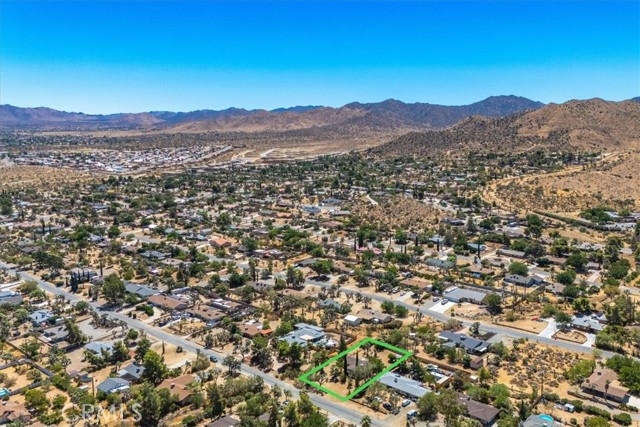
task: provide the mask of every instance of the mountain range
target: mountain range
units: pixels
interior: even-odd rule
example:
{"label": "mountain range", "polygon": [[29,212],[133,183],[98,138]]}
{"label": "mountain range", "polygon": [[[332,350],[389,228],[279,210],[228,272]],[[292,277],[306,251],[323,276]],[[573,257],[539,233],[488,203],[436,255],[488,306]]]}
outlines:
{"label": "mountain range", "polygon": [[347,135],[365,131],[382,131],[443,129],[471,116],[501,117],[541,108],[544,104],[526,98],[514,96],[493,96],[473,104],[458,106],[448,106],[425,103],[406,103],[392,99],[377,103],[351,103],[338,108],[318,106],[302,106],[270,110],[249,110],[237,108],[183,112],[156,111],[139,113],[124,113],[105,115],[95,115],[60,111],[48,108],[23,108],[7,105],[0,105],[0,130],[56,130],[69,131],[114,130],[163,130],[183,132],[276,132],[305,130],[322,131]]}
{"label": "mountain range", "polygon": [[537,149],[557,150],[570,149],[593,151],[607,150],[612,151],[640,148],[640,104],[637,99],[619,102],[611,102],[596,98],[588,100],[574,100],[561,104],[549,104],[533,111],[528,111],[502,117],[488,117],[476,116],[465,119],[447,129],[418,132],[410,132],[372,150],[377,153],[390,156],[420,155],[461,151],[494,152],[521,151]]}

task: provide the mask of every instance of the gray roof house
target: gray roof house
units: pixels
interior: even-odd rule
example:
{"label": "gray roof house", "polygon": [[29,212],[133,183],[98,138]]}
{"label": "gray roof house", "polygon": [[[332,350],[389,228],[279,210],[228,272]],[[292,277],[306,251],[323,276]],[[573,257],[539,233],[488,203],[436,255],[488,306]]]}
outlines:
{"label": "gray roof house", "polygon": [[294,326],[295,330],[287,334],[280,338],[281,341],[286,341],[290,344],[296,343],[304,347],[308,346],[310,344],[317,344],[325,338],[325,331],[320,327],[303,323],[299,323]]}
{"label": "gray roof house", "polygon": [[131,382],[137,382],[141,380],[144,370],[144,366],[138,364],[134,362],[122,369],[117,372],[118,376],[121,378]]}
{"label": "gray roof house", "polygon": [[85,343],[84,349],[90,351],[95,354],[100,355],[102,354],[103,350],[109,353],[111,353],[113,349],[113,345],[112,343],[102,342],[90,342],[86,344]]}
{"label": "gray roof house", "polygon": [[425,387],[418,381],[393,373],[389,372],[380,377],[378,381],[386,386],[395,390],[404,396],[417,399],[432,391],[430,389]]}
{"label": "gray roof house", "polygon": [[129,381],[121,378],[108,378],[96,386],[98,391],[103,393],[108,394],[125,391],[129,390]]}
{"label": "gray roof house", "polygon": [[571,326],[576,329],[588,332],[595,333],[604,330],[605,326],[599,319],[598,315],[593,315],[589,316],[585,315],[579,315],[573,317]]}
{"label": "gray roof house", "polygon": [[454,263],[452,261],[446,260],[442,260],[435,258],[428,258],[424,261],[427,266],[434,267],[440,269],[451,269],[454,267]]}
{"label": "gray roof house", "polygon": [[463,334],[455,333],[448,331],[442,331],[438,336],[440,339],[445,341],[451,347],[460,347],[465,349],[469,354],[483,354],[488,350],[490,343],[486,341],[476,339]]}
{"label": "gray roof house", "polygon": [[68,332],[65,326],[53,326],[55,327],[48,328],[42,331],[42,338],[49,343],[54,344],[65,340],[68,336]]}
{"label": "gray roof house", "polygon": [[487,297],[487,293],[473,289],[466,288],[452,287],[453,288],[446,289],[443,295],[443,297],[448,299],[453,302],[469,302],[477,304],[482,304],[483,300]]}
{"label": "gray roof house", "polygon": [[53,315],[49,310],[41,309],[43,310],[38,310],[34,312],[29,315],[29,319],[35,324],[40,324],[47,321],[54,316]]}
{"label": "gray roof house", "polygon": [[160,293],[160,291],[151,288],[147,286],[133,283],[127,283],[125,286],[126,292],[134,294],[141,298],[147,298],[153,295],[156,295]]}
{"label": "gray roof house", "polygon": [[527,277],[515,274],[509,274],[505,276],[504,281],[515,285],[528,287],[530,286],[539,285],[544,282],[544,278],[536,275],[529,276]]}
{"label": "gray roof house", "polygon": [[493,424],[500,413],[500,410],[490,405],[475,401],[466,396],[460,395],[458,397],[458,403],[466,408],[467,416],[477,420],[484,426],[489,426]]}
{"label": "gray roof house", "polygon": [[22,303],[23,299],[22,295],[19,293],[14,291],[6,290],[4,291],[0,291],[0,304],[5,304],[18,305]]}

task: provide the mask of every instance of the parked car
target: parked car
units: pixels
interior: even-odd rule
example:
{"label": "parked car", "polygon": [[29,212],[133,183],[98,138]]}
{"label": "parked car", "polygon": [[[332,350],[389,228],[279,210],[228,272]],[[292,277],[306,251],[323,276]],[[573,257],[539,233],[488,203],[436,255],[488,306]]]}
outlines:
{"label": "parked car", "polygon": [[218,359],[214,356],[210,356],[209,359],[212,362],[217,363],[218,361]]}
{"label": "parked car", "polygon": [[441,302],[442,305],[444,305],[448,303],[450,301],[446,298],[444,298]]}
{"label": "parked car", "polygon": [[439,301],[440,298],[436,296],[433,298],[434,303],[435,302]]}
{"label": "parked car", "polygon": [[412,401],[408,399],[404,399],[406,400],[403,400],[401,404],[403,406],[401,407],[406,407],[410,405],[412,402]]}

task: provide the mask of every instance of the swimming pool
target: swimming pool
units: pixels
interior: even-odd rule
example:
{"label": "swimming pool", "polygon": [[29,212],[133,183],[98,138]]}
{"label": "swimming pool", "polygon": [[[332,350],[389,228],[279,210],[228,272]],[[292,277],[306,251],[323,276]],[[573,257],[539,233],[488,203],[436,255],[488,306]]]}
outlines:
{"label": "swimming pool", "polygon": [[554,419],[550,415],[542,414],[538,417],[544,420],[550,422],[548,423],[553,423]]}

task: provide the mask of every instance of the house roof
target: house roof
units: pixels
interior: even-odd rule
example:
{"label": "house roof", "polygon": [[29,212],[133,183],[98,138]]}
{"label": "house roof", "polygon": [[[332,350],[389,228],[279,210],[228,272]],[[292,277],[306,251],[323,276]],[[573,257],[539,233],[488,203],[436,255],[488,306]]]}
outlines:
{"label": "house roof", "polygon": [[126,291],[130,293],[134,294],[140,297],[148,297],[159,294],[160,291],[152,289],[149,287],[144,285],[132,283],[127,283],[125,286]]}
{"label": "house roof", "polygon": [[618,376],[616,372],[609,368],[602,368],[600,369],[596,368],[590,377],[586,379],[583,384],[583,388],[603,394],[622,399],[627,395],[628,390],[618,382]]}
{"label": "house roof", "polygon": [[459,301],[464,299],[464,300],[481,302],[487,297],[487,293],[476,290],[465,288],[454,287],[444,291],[444,298],[454,299]]}
{"label": "house roof", "polygon": [[188,305],[185,301],[172,297],[164,295],[153,295],[148,298],[149,303],[159,306],[164,307],[171,309],[176,309]]}
{"label": "house roof", "polygon": [[365,309],[361,309],[356,315],[356,316],[368,321],[376,319],[381,322],[386,322],[392,319],[392,316],[375,310]]}
{"label": "house roof", "polygon": [[206,427],[234,427],[239,425],[241,421],[237,419],[230,416],[226,416],[207,424],[206,423]]}
{"label": "house roof", "polygon": [[468,351],[475,351],[480,352],[485,351],[489,347],[490,343],[486,341],[476,339],[463,334],[454,333],[449,331],[442,331],[439,335],[440,338],[444,339],[453,344],[457,346],[462,346]]}
{"label": "house roof", "polygon": [[586,316],[574,316],[572,322],[572,326],[580,328],[584,328],[591,329],[596,331],[600,331],[604,330],[604,325],[599,321],[597,316]]}
{"label": "house roof", "polygon": [[130,384],[127,380],[120,378],[108,378],[99,384],[98,383],[97,389],[104,393],[111,393],[128,389]]}
{"label": "house roof", "polygon": [[458,403],[465,407],[467,411],[467,415],[472,418],[476,419],[483,424],[487,425],[494,421],[500,412],[500,410],[490,405],[479,402],[472,400],[468,397],[463,395],[458,395]]}
{"label": "house roof", "polygon": [[108,352],[111,352],[113,348],[113,344],[112,343],[104,342],[88,342],[84,347],[84,349],[88,350],[96,354],[101,354],[103,349]]}
{"label": "house roof", "polygon": [[418,381],[393,373],[387,373],[380,377],[379,382],[389,387],[399,391],[407,395],[414,397],[419,398],[432,391],[425,387]]}
{"label": "house roof", "polygon": [[207,305],[196,305],[198,306],[189,309],[186,311],[196,317],[200,318],[206,321],[217,321],[222,319],[227,315],[220,310]]}
{"label": "house roof", "polygon": [[141,378],[144,371],[144,366],[140,365],[136,363],[132,363],[117,372],[120,377],[129,376],[138,380]]}
{"label": "house roof", "polygon": [[157,387],[157,389],[165,389],[169,390],[172,395],[176,395],[181,402],[189,398],[193,393],[186,387],[193,382],[196,381],[195,377],[190,374],[186,374],[178,377],[166,379],[161,383]]}

